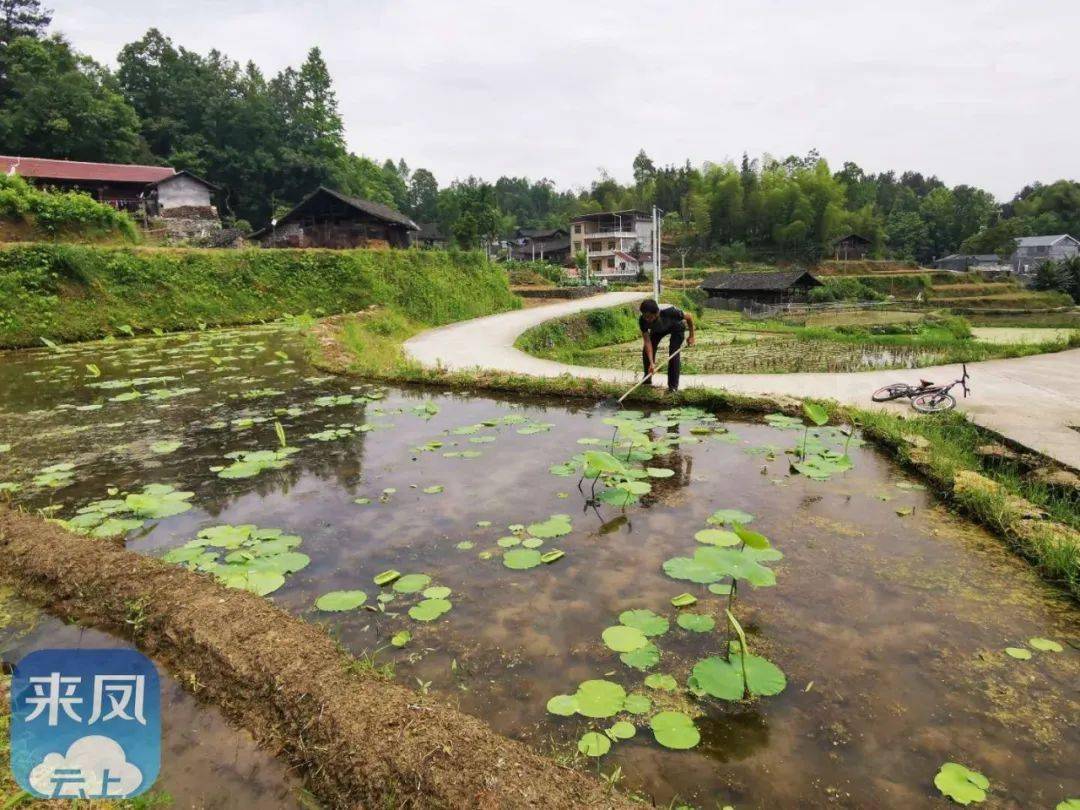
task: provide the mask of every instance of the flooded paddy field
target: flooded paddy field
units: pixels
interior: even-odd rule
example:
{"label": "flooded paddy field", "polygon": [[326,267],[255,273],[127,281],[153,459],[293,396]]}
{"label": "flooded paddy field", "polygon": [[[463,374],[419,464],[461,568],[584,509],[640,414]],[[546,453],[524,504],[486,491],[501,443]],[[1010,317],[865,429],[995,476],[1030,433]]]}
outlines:
{"label": "flooded paddy field", "polygon": [[[626,790],[693,807],[945,807],[933,780],[944,762],[958,762],[988,778],[986,807],[1051,807],[1080,793],[1079,609],[984,531],[953,516],[875,449],[828,426],[806,434],[796,420],[777,415],[762,423],[735,422],[690,409],[612,415],[580,406],[380,387],[324,376],[304,364],[301,337],[289,328],[269,326],[0,355],[0,487],[11,500],[95,536],[123,535],[129,548],[210,573],[229,585],[264,594],[285,609],[327,627],[352,653],[420,690],[436,693],[502,732],[561,758],[579,758]],[[72,645],[72,629],[47,621],[21,648]],[[207,768],[201,780],[229,792],[232,776]]]}

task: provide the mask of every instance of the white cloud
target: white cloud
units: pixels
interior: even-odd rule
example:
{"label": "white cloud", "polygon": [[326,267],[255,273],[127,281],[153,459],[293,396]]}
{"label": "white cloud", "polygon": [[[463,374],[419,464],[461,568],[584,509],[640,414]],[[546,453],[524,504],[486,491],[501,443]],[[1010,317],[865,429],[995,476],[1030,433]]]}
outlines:
{"label": "white cloud", "polygon": [[479,0],[315,0],[299,4],[282,0],[169,0],[133,5],[127,0],[52,0],[56,27],[92,56],[111,63],[121,46],[155,25],[184,46],[203,52],[215,46],[241,62],[252,58],[269,73],[302,60],[309,46],[320,45],[332,71],[352,148],[374,157],[404,157],[410,165],[430,167],[442,183],[470,174],[548,176],[565,186],[589,183],[599,165],[628,180],[633,156],[641,146],[659,163],[718,161],[742,155],[803,153],[816,146],[833,164],[852,159],[869,171],[909,169],[938,174],[945,182],[979,184],[1006,198],[1031,180],[1049,181],[1076,173],[1074,136],[1080,124],[1080,87],[1075,68],[1075,32],[1080,29],[1080,4],[1072,0],[950,0],[796,2],[789,0],[551,0],[541,5]]}
{"label": "white cloud", "polygon": [[127,761],[123,747],[110,738],[98,735],[91,735],[75,740],[64,755],[54,752],[47,754],[40,763],[33,768],[29,777],[30,786],[41,795],[52,796],[55,786],[53,777],[56,770],[79,770],[83,781],[81,785],[69,783],[62,786],[59,796],[78,797],[81,786],[87,796],[102,796],[104,772],[109,771],[108,797],[128,797],[142,785],[143,776],[140,769]]}

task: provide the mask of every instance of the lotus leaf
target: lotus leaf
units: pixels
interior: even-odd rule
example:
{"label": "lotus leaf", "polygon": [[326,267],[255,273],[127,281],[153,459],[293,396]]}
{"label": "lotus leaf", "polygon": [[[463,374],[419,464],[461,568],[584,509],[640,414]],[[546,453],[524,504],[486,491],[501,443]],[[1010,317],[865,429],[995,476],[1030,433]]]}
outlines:
{"label": "lotus leaf", "polygon": [[391,638],[390,643],[394,646],[400,648],[405,646],[410,641],[412,637],[410,632],[405,629],[394,634]]}
{"label": "lotus leaf", "polygon": [[363,605],[367,598],[367,594],[362,590],[332,591],[318,598],[314,606],[320,610],[330,612],[338,612],[351,610]]}
{"label": "lotus leaf", "polygon": [[611,738],[617,740],[622,740],[629,739],[635,736],[636,732],[636,728],[632,723],[625,721],[618,721],[609,728],[606,733]]}
{"label": "lotus leaf", "polygon": [[1005,650],[1006,654],[1015,659],[1020,660],[1030,660],[1033,654],[1025,648],[1013,647],[1007,647]]}
{"label": "lotus leaf", "polygon": [[400,593],[415,593],[424,590],[431,582],[431,577],[424,574],[408,574],[396,579],[393,584],[393,589]]}
{"label": "lotus leaf", "polygon": [[634,714],[644,714],[651,710],[652,702],[647,696],[640,693],[632,693],[625,698],[624,705],[624,710],[629,713]]}
{"label": "lotus leaf", "polygon": [[422,597],[430,599],[445,599],[450,596],[452,592],[449,587],[441,586],[433,586],[426,589],[422,592]]}
{"label": "lotus leaf", "polygon": [[1057,652],[1059,653],[1063,651],[1063,646],[1059,643],[1049,639],[1039,637],[1029,638],[1028,643],[1035,649],[1041,651]]}
{"label": "lotus leaf", "polygon": [[466,540],[467,541],[462,541],[456,544],[455,548],[459,550],[470,550],[474,547],[474,543]]}
{"label": "lotus leaf", "polygon": [[1070,798],[1064,800],[1056,805],[1055,810],[1080,810],[1080,798]]}
{"label": "lotus leaf", "polygon": [[573,695],[556,695],[547,701],[547,712],[560,716],[570,716],[576,713],[578,709],[577,697]]}
{"label": "lotus leaf", "polygon": [[678,595],[677,595],[670,600],[671,604],[676,607],[686,607],[694,604],[697,602],[697,598],[691,594],[687,593],[683,593]]}
{"label": "lotus leaf", "polygon": [[582,754],[592,757],[600,757],[607,753],[610,749],[611,743],[607,736],[594,732],[588,732],[580,738],[578,745],[578,749]]}
{"label": "lotus leaf", "polygon": [[408,612],[410,617],[418,621],[426,622],[435,620],[451,609],[452,605],[450,601],[443,599],[431,598],[433,599],[426,599],[411,607]]}
{"label": "lotus leaf", "polygon": [[500,538],[496,541],[499,546],[503,548],[511,548],[520,545],[522,542],[521,538],[513,535],[509,535]]}
{"label": "lotus leaf", "polygon": [[246,590],[261,596],[268,595],[284,585],[285,579],[283,575],[276,572],[252,569],[245,566],[235,566],[238,570],[230,571],[234,566],[223,566],[224,570],[217,572],[218,577],[222,583],[228,587]]}
{"label": "lotus leaf", "polygon": [[753,587],[765,587],[775,585],[776,579],[773,571],[761,564],[757,555],[753,549],[741,550],[708,546],[695,548],[694,558],[678,557],[668,559],[663,565],[665,573],[673,578],[704,584],[715,582],[727,577],[747,581]]}
{"label": "lotus leaf", "polygon": [[747,546],[753,549],[760,550],[770,548],[770,543],[767,537],[759,533],[745,529],[744,526],[738,523],[733,523],[733,530],[740,540]]}
{"label": "lotus leaf", "polygon": [[619,623],[639,630],[646,636],[653,637],[662,635],[668,631],[669,623],[667,619],[648,609],[635,609],[621,612],[619,616]]}
{"label": "lotus leaf", "polygon": [[597,679],[584,681],[579,685],[575,698],[578,704],[577,712],[584,716],[594,718],[603,718],[610,717],[616,714],[622,709],[626,695],[623,687],[618,684],[604,680]]}
{"label": "lotus leaf", "polygon": [[803,402],[803,412],[813,423],[820,427],[825,425],[828,421],[828,412],[824,407],[815,403],[807,402]]}
{"label": "lotus leaf", "polygon": [[569,516],[560,514],[551,516],[548,520],[532,524],[528,526],[528,532],[534,536],[539,538],[548,539],[569,534],[572,530],[571,518]]}
{"label": "lotus leaf", "polygon": [[438,494],[444,492],[444,487],[441,485],[434,485],[426,487],[422,490],[425,494]]}
{"label": "lotus leaf", "polygon": [[90,532],[90,536],[98,538],[107,538],[117,536],[142,527],[144,520],[136,519],[108,518]]}
{"label": "lotus leaf", "polygon": [[526,548],[534,549],[538,548],[542,546],[544,541],[538,538],[530,537],[520,542]]}
{"label": "lotus leaf", "polygon": [[194,496],[193,492],[176,491],[172,486],[151,484],[145,487],[142,493],[129,494],[125,499],[126,508],[135,516],[145,519],[159,519],[182,513],[191,509],[191,504],[186,502]]}
{"label": "lotus leaf", "polygon": [[659,663],[660,655],[660,650],[654,643],[648,643],[631,651],[620,654],[620,660],[626,665],[641,671],[646,671]]}
{"label": "lotus leaf", "polygon": [[677,622],[680,627],[689,631],[701,633],[711,631],[715,626],[715,621],[711,616],[699,614],[687,613],[682,613],[677,617]]}
{"label": "lotus leaf", "polygon": [[962,805],[981,802],[985,800],[986,792],[989,788],[989,780],[982,774],[957,763],[951,762],[945,762],[941,767],[934,779],[934,783],[941,793]]}
{"label": "lotus leaf", "polygon": [[151,452],[158,454],[169,454],[180,448],[182,445],[182,441],[176,440],[170,441],[161,441],[155,442],[150,445]]}
{"label": "lotus leaf", "polygon": [[738,545],[741,542],[739,536],[734,532],[726,530],[714,529],[706,529],[698,531],[695,535],[695,539],[698,543],[723,547],[729,547]]}
{"label": "lotus leaf", "polygon": [[372,503],[371,499],[366,497],[361,497],[354,499],[353,503],[360,505],[368,505]]}
{"label": "lotus leaf", "polygon": [[754,521],[754,516],[738,509],[721,509],[714,512],[707,521],[709,524],[716,525],[730,524],[735,523],[746,524]]}
{"label": "lotus leaf", "polygon": [[541,562],[545,564],[550,564],[555,562],[565,556],[565,551],[554,549],[541,554]]}
{"label": "lotus leaf", "polygon": [[680,712],[665,711],[657,714],[650,720],[650,725],[656,740],[662,746],[673,749],[682,750],[692,748],[697,745],[700,740],[700,735],[689,716]]}
{"label": "lotus leaf", "polygon": [[675,679],[671,675],[660,673],[647,676],[643,681],[646,687],[658,690],[673,692],[677,689],[678,685]]}
{"label": "lotus leaf", "polygon": [[373,579],[373,583],[381,587],[389,584],[401,577],[400,572],[390,569],[376,575]]}
{"label": "lotus leaf", "polygon": [[610,649],[622,653],[627,653],[649,644],[647,638],[639,629],[620,624],[606,628],[602,634],[604,642]]}
{"label": "lotus leaf", "polygon": [[515,570],[525,570],[538,566],[543,561],[541,553],[535,549],[519,548],[515,548],[506,552],[503,556],[503,563],[505,567]]}
{"label": "lotus leaf", "polygon": [[675,474],[674,470],[663,468],[647,467],[646,472],[649,477],[660,479],[673,477]]}

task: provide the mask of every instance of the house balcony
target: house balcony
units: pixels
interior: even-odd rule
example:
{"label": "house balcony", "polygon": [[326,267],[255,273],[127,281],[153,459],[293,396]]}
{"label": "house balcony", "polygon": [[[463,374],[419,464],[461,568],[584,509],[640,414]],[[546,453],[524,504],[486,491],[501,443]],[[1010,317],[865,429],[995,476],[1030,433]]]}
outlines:
{"label": "house balcony", "polygon": [[609,231],[595,231],[579,235],[575,234],[575,238],[582,235],[586,240],[603,239],[632,239],[637,240],[639,237],[635,231],[617,230]]}

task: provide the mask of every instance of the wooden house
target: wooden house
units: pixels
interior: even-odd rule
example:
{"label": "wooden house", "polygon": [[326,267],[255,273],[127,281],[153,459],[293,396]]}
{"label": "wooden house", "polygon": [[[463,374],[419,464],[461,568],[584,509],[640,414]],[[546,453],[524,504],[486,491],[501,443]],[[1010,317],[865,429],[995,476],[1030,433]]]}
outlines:
{"label": "wooden house", "polygon": [[824,285],[806,270],[793,270],[791,271],[739,273],[718,273],[708,277],[702,282],[701,287],[711,299],[762,304],[781,304],[805,300],[810,289]]}
{"label": "wooden house", "polygon": [[250,239],[258,241],[263,247],[328,248],[388,247],[405,248],[410,246],[412,234],[420,230],[418,225],[405,215],[383,204],[348,196],[334,190],[320,186],[291,210],[265,227],[251,234]]}
{"label": "wooden house", "polygon": [[834,255],[835,260],[853,260],[864,259],[870,252],[872,248],[872,240],[855,233],[850,233],[833,241]]}

